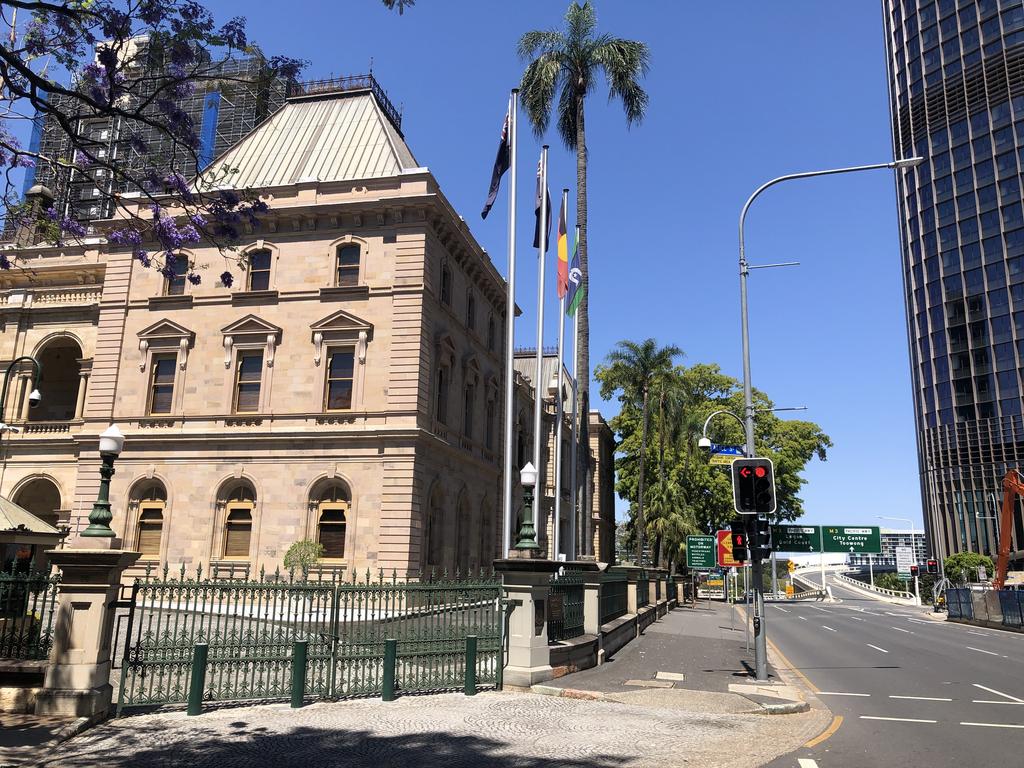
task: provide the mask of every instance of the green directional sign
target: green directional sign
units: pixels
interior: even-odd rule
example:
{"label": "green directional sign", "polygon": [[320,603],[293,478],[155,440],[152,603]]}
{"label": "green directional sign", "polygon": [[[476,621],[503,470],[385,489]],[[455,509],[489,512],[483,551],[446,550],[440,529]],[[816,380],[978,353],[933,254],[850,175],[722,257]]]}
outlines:
{"label": "green directional sign", "polygon": [[771,525],[773,549],[777,552],[821,552],[821,526],[782,525]]}
{"label": "green directional sign", "polygon": [[686,556],[688,568],[697,569],[715,569],[717,565],[716,555],[717,551],[716,536],[687,536],[686,545]]}
{"label": "green directional sign", "polygon": [[880,527],[871,526],[823,526],[823,551],[831,553],[844,553],[881,554]]}

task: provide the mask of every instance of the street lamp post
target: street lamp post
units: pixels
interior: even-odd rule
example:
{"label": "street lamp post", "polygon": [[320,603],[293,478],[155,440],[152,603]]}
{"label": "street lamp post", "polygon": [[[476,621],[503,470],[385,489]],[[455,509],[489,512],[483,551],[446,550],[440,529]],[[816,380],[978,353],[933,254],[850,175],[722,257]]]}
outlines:
{"label": "street lamp post", "polygon": [[535,557],[540,548],[536,540],[536,534],[534,526],[533,504],[534,498],[534,487],[537,481],[538,474],[532,462],[528,462],[521,470],[520,475],[524,493],[524,503],[523,520],[518,533],[518,541],[513,548],[530,557]]}
{"label": "street lamp post", "polygon": [[[755,454],[754,435],[754,412],[750,366],[750,352],[747,295],[747,278],[751,267],[746,260],[744,229],[746,215],[754,200],[767,189],[784,181],[871,170],[905,168],[913,167],[923,162],[923,158],[916,157],[884,163],[814,171],[783,175],[764,183],[753,192],[742,208],[739,219],[739,261],[742,352],[744,398],[745,450],[747,458],[753,458]],[[755,619],[755,655],[756,677],[758,681],[767,679],[766,626],[764,614],[761,563],[759,557],[753,560],[752,566],[755,591],[754,613]]]}
{"label": "street lamp post", "polygon": [[42,371],[42,364],[34,357],[26,355],[17,358],[12,361],[5,372],[2,388],[0,392],[0,424],[7,427],[3,421],[6,416],[6,404],[8,388],[11,374],[21,362],[30,362],[34,367],[33,388],[29,396],[29,406],[33,408],[39,405],[42,398],[38,386]]}
{"label": "street lamp post", "polygon": [[[919,565],[916,547],[916,525],[913,519],[887,516],[876,516],[877,519],[901,522],[905,522],[909,524],[911,528],[911,546],[913,553],[915,564]],[[919,577],[915,575],[915,595],[918,603],[920,606],[920,600]]]}
{"label": "street lamp post", "polygon": [[102,464],[100,469],[101,481],[97,499],[89,516],[89,526],[81,533],[81,537],[100,537],[111,538],[115,535],[109,524],[112,518],[109,499],[109,487],[111,478],[115,474],[113,465],[116,459],[122,451],[125,438],[116,425],[112,425],[99,436],[99,448]]}

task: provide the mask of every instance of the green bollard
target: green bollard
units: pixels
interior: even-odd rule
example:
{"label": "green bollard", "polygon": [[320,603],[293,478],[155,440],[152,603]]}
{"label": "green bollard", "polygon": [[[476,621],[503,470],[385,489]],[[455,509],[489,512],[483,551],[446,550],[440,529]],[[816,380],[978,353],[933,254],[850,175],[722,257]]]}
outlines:
{"label": "green bollard", "polygon": [[197,643],[194,647],[191,672],[191,679],[188,697],[187,716],[195,716],[201,714],[205,683],[208,653],[209,647],[207,643]]}
{"label": "green bollard", "polygon": [[386,639],[383,668],[382,695],[382,701],[389,702],[395,700],[395,684],[397,649],[397,639]]}
{"label": "green bollard", "polygon": [[464,692],[465,696],[474,696],[477,692],[477,676],[476,672],[477,662],[477,635],[468,635],[466,639],[465,675]]}
{"label": "green bollard", "polygon": [[299,708],[303,706],[304,692],[306,680],[307,662],[308,641],[304,640],[293,642],[293,657],[291,703],[291,708]]}

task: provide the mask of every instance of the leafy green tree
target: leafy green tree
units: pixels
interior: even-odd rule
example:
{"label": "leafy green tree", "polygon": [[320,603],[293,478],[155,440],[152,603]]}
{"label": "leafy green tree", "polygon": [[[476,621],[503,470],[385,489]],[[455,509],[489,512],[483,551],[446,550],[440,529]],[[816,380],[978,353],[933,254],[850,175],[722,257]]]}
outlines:
{"label": "leafy green tree", "polygon": [[293,570],[297,569],[306,572],[324,556],[324,549],[321,543],[311,540],[305,539],[293,543],[286,552],[284,563],[286,569]]}
{"label": "leafy green tree", "polygon": [[[646,458],[647,452],[648,413],[650,390],[653,383],[669,375],[675,358],[681,355],[682,351],[674,345],[659,347],[654,339],[650,338],[638,343],[626,340],[619,342],[606,358],[606,363],[595,371],[595,377],[600,382],[602,399],[610,399],[616,391],[620,392],[620,401],[640,410],[641,422],[640,456]],[[644,502],[645,460],[640,460],[637,498],[637,563],[641,563],[645,534]]]}
{"label": "leafy green tree", "polygon": [[991,557],[977,553],[965,551],[947,557],[944,562],[945,577],[956,583],[973,582],[978,582],[977,570],[979,566],[984,566],[990,578],[994,573],[994,565]]}
{"label": "leafy green tree", "polygon": [[[564,30],[538,30],[525,33],[517,44],[520,58],[529,62],[521,80],[520,95],[523,106],[536,135],[542,136],[548,128],[553,112],[556,116],[557,131],[565,146],[576,153],[577,169],[576,216],[580,231],[578,249],[581,269],[589,286],[591,278],[588,261],[587,152],[585,124],[585,100],[594,92],[600,73],[606,78],[610,100],[619,99],[625,112],[627,125],[642,122],[648,103],[648,95],[638,82],[649,70],[649,50],[644,43],[598,33],[596,13],[590,2],[580,3],[572,2],[566,12]],[[580,413],[586,415],[590,408],[589,289],[584,294],[578,310],[579,326],[577,357]],[[586,456],[589,448],[587,420],[584,416],[580,428],[580,445]],[[584,499],[584,508],[588,508],[589,501]]]}

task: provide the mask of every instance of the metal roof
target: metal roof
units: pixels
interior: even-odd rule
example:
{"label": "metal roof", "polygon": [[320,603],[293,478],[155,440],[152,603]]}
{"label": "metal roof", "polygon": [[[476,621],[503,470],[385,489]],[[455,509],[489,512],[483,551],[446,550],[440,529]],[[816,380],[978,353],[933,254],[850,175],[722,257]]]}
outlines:
{"label": "metal roof", "polygon": [[[418,165],[404,140],[384,115],[369,90],[328,94],[321,97],[290,100],[273,116],[208,166],[211,181],[238,189],[283,186],[302,181],[330,182],[394,176]],[[223,180],[219,180],[220,169],[226,167],[238,170]]]}
{"label": "metal roof", "polygon": [[60,531],[28,511],[4,497],[0,495],[0,532],[17,531],[32,533],[50,534],[59,535]]}

